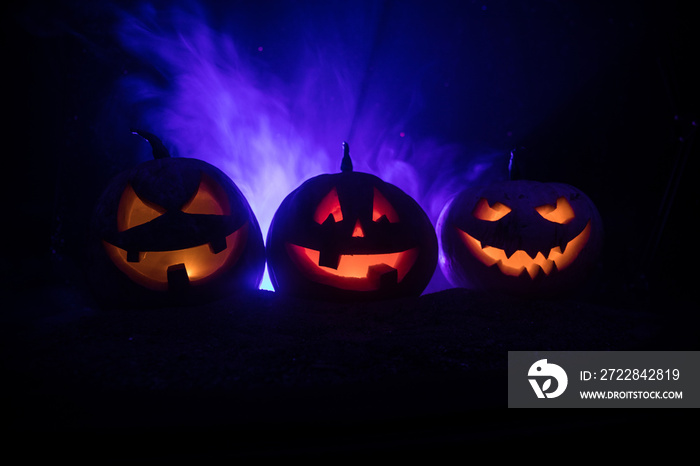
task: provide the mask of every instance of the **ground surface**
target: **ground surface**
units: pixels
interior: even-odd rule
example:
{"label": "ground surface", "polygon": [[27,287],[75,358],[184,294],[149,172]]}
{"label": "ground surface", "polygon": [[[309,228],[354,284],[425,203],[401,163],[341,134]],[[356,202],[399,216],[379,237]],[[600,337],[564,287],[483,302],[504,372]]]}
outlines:
{"label": "ground surface", "polygon": [[[650,307],[613,307],[572,299],[522,301],[504,297],[483,296],[463,289],[450,289],[413,298],[360,304],[314,302],[285,298],[267,290],[200,306],[149,310],[97,310],[78,292],[62,288],[51,288],[26,296],[13,305],[14,314],[6,314],[5,385],[10,387],[10,422],[16,432],[67,434],[95,444],[124,436],[129,438],[114,455],[131,453],[129,446],[152,446],[158,455],[206,455],[346,454],[453,451],[469,441],[494,442],[591,430],[602,432],[634,426],[649,413],[636,411],[525,416],[507,409],[507,350],[681,350],[697,348],[696,316],[677,304],[662,312]],[[160,451],[156,439],[168,439]],[[225,432],[225,443],[212,442]]]}

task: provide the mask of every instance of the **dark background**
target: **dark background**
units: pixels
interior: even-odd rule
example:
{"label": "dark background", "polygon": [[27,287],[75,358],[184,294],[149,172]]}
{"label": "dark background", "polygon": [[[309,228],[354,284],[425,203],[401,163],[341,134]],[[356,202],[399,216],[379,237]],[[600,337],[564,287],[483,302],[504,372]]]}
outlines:
{"label": "dark background", "polygon": [[[586,294],[565,302],[521,304],[523,313],[500,323],[511,332],[500,341],[484,340],[484,361],[510,349],[539,349],[546,340],[552,349],[600,349],[595,339],[605,335],[607,349],[697,349],[697,333],[688,328],[695,301],[697,243],[692,216],[700,206],[693,184],[697,168],[697,149],[693,142],[698,114],[697,18],[683,2],[551,2],[522,0],[502,2],[386,2],[374,46],[379,60],[393,58],[399,67],[410,56],[417,62],[430,56],[435,68],[421,83],[426,106],[410,123],[410,131],[473,148],[484,147],[505,153],[519,147],[525,177],[567,182],[584,190],[597,205],[605,222],[606,240],[599,267]],[[3,319],[8,333],[21,329],[22,342],[7,338],[5,358],[42,400],[24,427],[42,430],[48,428],[39,412],[59,416],[64,397],[50,392],[62,374],[42,354],[63,347],[59,361],[74,378],[65,387],[92,378],[100,387],[131,387],[117,376],[92,371],[95,361],[83,361],[61,341],[128,326],[116,316],[96,313],[85,285],[82,267],[85,232],[94,203],[109,179],[140,156],[118,154],[135,146],[122,140],[124,115],[105,116],[114,82],[128,69],[148,67],[125,52],[111,32],[114,17],[99,3],[31,1],[6,5],[3,17],[3,45],[6,100],[4,193],[6,245],[2,258]],[[243,44],[253,46],[258,38],[277,47],[268,64],[284,70],[299,31],[290,25],[297,17],[342,15],[346,5],[321,2],[225,2],[206,6],[244,27]],[[442,284],[436,293],[410,303],[392,303],[371,308],[405,334],[401,348],[424,348],[443,328],[436,324],[414,342],[406,334],[418,332],[428,306],[453,319],[467,298],[477,314],[491,308],[512,313],[513,303],[478,299]],[[322,353],[333,340],[328,330],[348,323],[349,307],[331,311],[339,320],[313,324],[313,310],[323,306],[287,302],[266,291],[249,304],[287,317],[285,310],[304,314],[284,336],[302,338],[304,322],[328,337],[318,337],[314,351]],[[557,319],[552,309],[570,309],[572,301],[577,312],[589,311],[583,333],[569,329],[564,332],[570,340],[551,341],[562,330],[555,321],[547,338],[517,333],[515,323],[524,315]],[[477,418],[488,434],[474,427],[469,438],[526,435],[529,419],[499,424],[481,411]],[[650,335],[662,318],[663,335],[651,338],[615,333],[637,318]],[[464,432],[442,431],[424,437],[414,428],[412,437],[449,445]],[[161,336],[156,351],[186,353],[195,337],[174,348],[173,338]],[[159,325],[156,313],[147,317],[126,313],[144,329]],[[261,339],[281,352],[297,346],[269,336]],[[402,444],[398,429],[394,437],[378,439],[374,447]],[[383,55],[393,43],[407,44],[402,56]],[[386,314],[408,307],[411,324]],[[369,318],[362,329],[377,337],[377,322]],[[332,437],[337,452],[353,443]],[[346,378],[358,383],[369,364]],[[107,352],[108,347],[83,345],[88,352]],[[349,341],[359,344],[363,332],[356,328]],[[585,426],[601,421],[594,415],[578,424]],[[118,2],[122,8],[135,8],[140,2]],[[400,382],[390,378],[381,390]],[[224,304],[211,311],[215,312],[229,312]],[[427,390],[427,397],[439,397],[438,391]],[[277,397],[275,382],[266,387]],[[266,321],[265,331],[279,328]],[[601,316],[613,316],[606,327]],[[43,340],[47,330],[55,341]],[[505,408],[505,398],[493,402]],[[391,423],[401,417],[386,414]],[[284,436],[267,432],[272,440]],[[254,327],[261,322],[244,320]]]}
{"label": "dark background", "polygon": [[[398,76],[428,60],[433,68],[421,81],[424,110],[409,123],[411,131],[470,148],[484,148],[505,154],[511,149],[524,146],[520,160],[525,178],[567,182],[587,192],[602,213],[607,235],[605,259],[606,289],[615,292],[641,286],[663,293],[685,293],[694,278],[680,264],[692,239],[685,214],[698,208],[697,198],[689,190],[697,157],[691,157],[698,97],[694,64],[693,15],[678,2],[510,2],[411,2],[385,3],[375,40],[376,61],[394,59]],[[132,109],[123,110],[112,101],[115,82],[125,73],[150,66],[125,51],[114,36],[115,15],[107,7],[79,2],[34,2],[12,7],[4,14],[8,93],[7,141],[19,143],[21,155],[9,157],[19,176],[10,176],[8,186],[30,186],[13,195],[13,235],[28,246],[10,248],[2,280],[13,287],[76,279],[88,217],[98,196],[115,173],[132,165],[148,151],[124,134]],[[305,2],[260,3],[226,2],[207,6],[221,17],[235,19],[243,44],[272,43],[268,66],[282,75],[302,32],[286,24],[318,15],[317,23],[329,22],[349,8]],[[378,91],[391,86],[395,76],[378,75]],[[140,2],[118,2],[120,7],[136,9]],[[115,108],[128,114],[108,115]]]}

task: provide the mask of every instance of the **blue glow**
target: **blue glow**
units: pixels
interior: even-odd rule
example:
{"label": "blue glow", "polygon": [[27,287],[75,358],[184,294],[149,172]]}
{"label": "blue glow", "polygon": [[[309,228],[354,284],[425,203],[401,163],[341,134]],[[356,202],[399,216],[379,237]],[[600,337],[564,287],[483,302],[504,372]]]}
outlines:
{"label": "blue glow", "polygon": [[[128,52],[147,65],[144,70],[126,73],[119,84],[121,93],[137,108],[140,121],[131,123],[159,135],[173,155],[200,158],[224,170],[241,189],[252,206],[265,238],[273,215],[284,197],[307,179],[319,174],[338,171],[342,154],[341,141],[350,142],[355,170],[372,173],[398,186],[418,201],[435,223],[444,203],[466,181],[472,180],[490,164],[491,156],[482,156],[471,166],[457,166],[456,159],[465,157],[463,146],[417,135],[410,130],[413,120],[423,109],[421,89],[425,70],[412,61],[400,62],[413,56],[392,41],[376,42],[382,19],[381,2],[369,2],[336,15],[343,19],[330,23],[322,12],[307,16],[308,11],[285,11],[283,2],[275,14],[288,37],[294,38],[293,46],[266,31],[259,33],[227,16],[217,15],[193,3],[158,9],[145,3],[135,11],[122,13],[117,31],[120,42]],[[387,60],[376,60],[377,47],[382,47]],[[266,272],[261,288],[273,289]]]}

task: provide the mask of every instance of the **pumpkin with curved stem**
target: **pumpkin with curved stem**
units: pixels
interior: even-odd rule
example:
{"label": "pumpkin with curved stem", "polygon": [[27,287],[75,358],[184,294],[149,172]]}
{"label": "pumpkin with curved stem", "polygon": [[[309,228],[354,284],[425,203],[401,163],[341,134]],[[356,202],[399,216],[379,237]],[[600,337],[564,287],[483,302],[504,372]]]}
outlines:
{"label": "pumpkin with curved stem", "polygon": [[353,171],[347,143],[343,143],[344,152],[340,173],[319,175],[306,181],[284,199],[274,216],[267,237],[268,268],[273,286],[279,292],[306,297],[333,300],[365,300],[420,295],[431,279],[437,264],[437,238],[431,222],[418,203],[399,188],[370,174]]}
{"label": "pumpkin with curved stem", "polygon": [[112,180],[97,204],[91,226],[89,279],[97,297],[106,305],[129,304],[137,307],[164,304],[184,304],[209,301],[237,291],[258,288],[262,278],[265,257],[261,231],[248,202],[230,178],[214,166],[198,159],[170,157],[166,148],[156,136],[143,131],[135,131],[151,144],[155,158],[121,174]]}
{"label": "pumpkin with curved stem", "polygon": [[602,220],[593,202],[579,189],[564,183],[548,183],[526,180],[513,179],[484,186],[466,188],[450,200],[441,213],[437,225],[440,248],[440,266],[445,276],[452,285],[480,290],[505,292],[526,295],[556,294],[573,290],[581,285],[595,264],[601,250],[603,231]]}

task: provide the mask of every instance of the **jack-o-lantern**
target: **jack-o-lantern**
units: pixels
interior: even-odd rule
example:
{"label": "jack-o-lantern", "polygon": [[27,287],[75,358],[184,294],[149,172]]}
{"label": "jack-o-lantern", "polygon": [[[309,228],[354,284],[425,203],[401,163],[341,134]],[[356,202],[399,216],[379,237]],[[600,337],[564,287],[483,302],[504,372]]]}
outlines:
{"label": "jack-o-lantern", "polygon": [[602,243],[603,229],[601,218],[593,202],[580,190],[567,184],[511,179],[486,186],[466,188],[451,199],[443,209],[437,224],[440,253],[439,263],[444,275],[453,286],[523,295],[552,295],[575,290],[587,277],[598,258]]}
{"label": "jack-o-lantern", "polygon": [[96,296],[106,305],[129,305],[137,307],[165,304],[186,304],[210,301],[238,291],[254,289],[259,286],[264,271],[265,253],[261,230],[248,202],[230,178],[217,168],[201,160],[189,158],[171,157],[159,139],[150,133],[135,131],[152,145],[154,158],[116,176],[98,200],[91,225],[88,276]]}
{"label": "jack-o-lantern", "polygon": [[268,269],[272,283],[276,291],[309,298],[348,301],[382,299],[421,294],[429,282],[437,266],[437,238],[431,222],[417,202],[399,188],[370,174],[353,171],[347,143],[343,143],[344,154],[340,173],[319,175],[308,180],[287,196],[276,211],[267,236],[267,249]]}

